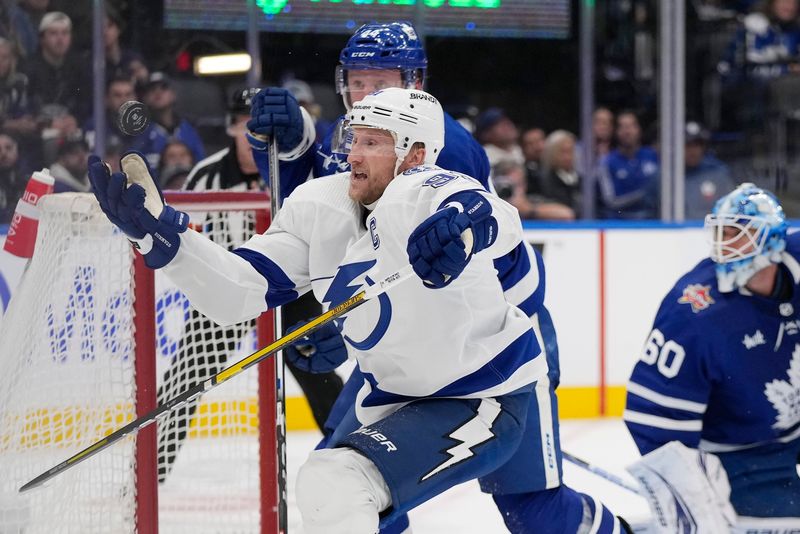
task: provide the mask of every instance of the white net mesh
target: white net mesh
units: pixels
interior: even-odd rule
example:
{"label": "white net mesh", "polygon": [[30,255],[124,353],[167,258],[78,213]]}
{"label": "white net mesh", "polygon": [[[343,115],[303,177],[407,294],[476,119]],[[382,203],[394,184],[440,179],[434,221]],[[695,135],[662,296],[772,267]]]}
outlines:
{"label": "white net mesh", "polygon": [[133,456],[134,440],[130,438],[70,471],[46,487],[19,496],[18,486],[87,446],[133,417],[135,388],[131,334],[131,248],[123,237],[115,234],[107,220],[85,197],[67,195],[58,199],[43,199],[36,254],[0,326],[0,465],[0,532],[131,532],[135,525]]}
{"label": "white net mesh", "polygon": [[[161,532],[196,532],[223,533],[257,532],[259,523],[258,448],[258,419],[257,408],[258,370],[253,369],[207,393],[198,402],[176,410],[159,423],[159,477],[163,480],[159,493],[159,511]],[[255,324],[250,322],[228,327],[217,326],[191,307],[185,297],[165,279],[156,278],[156,291],[159,403],[173,397],[254,351],[256,347]],[[226,248],[234,248],[250,237],[255,226],[254,212],[189,212],[193,227]]]}
{"label": "white net mesh", "polygon": [[[90,195],[64,194],[45,197],[40,204],[41,214],[36,254],[0,325],[0,474],[0,532],[110,532],[119,533],[136,531],[135,440],[129,437],[54,478],[46,487],[18,495],[19,486],[133,419],[136,385],[134,369],[132,251],[126,239],[112,227]],[[159,422],[158,469],[162,481],[159,487],[159,532],[259,532],[258,370],[252,369],[200,398],[199,402]],[[180,292],[157,274],[155,320],[159,403],[169,399],[255,350],[255,324],[223,328],[217,327],[194,310]],[[253,230],[254,211],[190,213],[193,226],[229,248],[242,243]]]}

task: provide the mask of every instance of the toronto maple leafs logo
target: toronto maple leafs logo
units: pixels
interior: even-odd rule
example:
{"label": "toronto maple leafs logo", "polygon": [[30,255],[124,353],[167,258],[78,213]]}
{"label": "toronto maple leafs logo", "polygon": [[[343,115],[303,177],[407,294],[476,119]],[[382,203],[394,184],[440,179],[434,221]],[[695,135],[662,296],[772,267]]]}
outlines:
{"label": "toronto maple leafs logo", "polygon": [[322,159],[321,167],[327,171],[340,172],[348,171],[350,167],[348,162],[345,160],[340,158],[338,154],[331,152],[330,154],[318,149],[317,153]]}
{"label": "toronto maple leafs logo", "polygon": [[800,344],[796,344],[787,373],[789,380],[775,379],[765,385],[764,392],[778,413],[776,421],[772,426],[776,429],[783,430],[791,428],[800,422]]}
{"label": "toronto maple leafs logo", "polygon": [[683,291],[683,295],[678,299],[678,303],[683,304],[690,304],[694,313],[707,309],[712,304],[715,302],[710,293],[711,288],[709,285],[693,284],[689,284]]}

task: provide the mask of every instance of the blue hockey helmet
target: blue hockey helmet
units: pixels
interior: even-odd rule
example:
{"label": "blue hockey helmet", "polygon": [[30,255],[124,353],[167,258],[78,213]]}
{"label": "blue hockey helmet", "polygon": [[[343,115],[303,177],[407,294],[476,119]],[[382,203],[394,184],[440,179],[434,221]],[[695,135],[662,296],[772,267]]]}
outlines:
{"label": "blue hockey helmet", "polygon": [[[353,102],[350,97],[350,92],[355,90],[348,85],[348,70],[396,70],[400,72],[402,88],[417,89],[422,88],[427,64],[427,58],[422,44],[413,26],[408,22],[393,22],[391,23],[371,23],[361,26],[350,38],[340,54],[340,62],[336,70],[336,81],[337,93],[342,94],[345,105],[348,110],[352,107]],[[368,87],[366,93],[386,88],[385,86]]]}
{"label": "blue hockey helmet", "polygon": [[711,252],[710,257],[716,264],[718,287],[721,292],[729,292],[746,285],[747,281],[757,272],[772,263],[779,263],[786,244],[787,225],[783,209],[775,196],[771,193],[750,183],[743,183],[734,190],[717,201],[711,213],[705,218],[705,227],[710,230]]}

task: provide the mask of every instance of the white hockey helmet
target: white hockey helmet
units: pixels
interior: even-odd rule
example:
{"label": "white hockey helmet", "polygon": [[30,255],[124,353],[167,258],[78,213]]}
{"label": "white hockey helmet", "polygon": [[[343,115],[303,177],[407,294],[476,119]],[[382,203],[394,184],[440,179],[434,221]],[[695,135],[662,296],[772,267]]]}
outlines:
{"label": "white hockey helmet", "polygon": [[[729,292],[744,285],[757,272],[772,263],[779,263],[786,244],[787,225],[782,207],[775,196],[771,193],[750,183],[743,183],[734,190],[717,201],[711,213],[705,218],[705,228],[710,231],[711,258],[716,264],[718,287],[721,292]],[[731,229],[726,233],[726,228]]]}
{"label": "white hockey helmet", "polygon": [[399,165],[416,142],[424,144],[426,151],[424,163],[431,164],[435,163],[444,146],[444,115],[441,105],[435,97],[421,90],[400,88],[388,88],[368,94],[348,112],[333,137],[331,145],[332,151],[349,155],[352,143],[354,128],[373,128],[387,131],[393,136]]}

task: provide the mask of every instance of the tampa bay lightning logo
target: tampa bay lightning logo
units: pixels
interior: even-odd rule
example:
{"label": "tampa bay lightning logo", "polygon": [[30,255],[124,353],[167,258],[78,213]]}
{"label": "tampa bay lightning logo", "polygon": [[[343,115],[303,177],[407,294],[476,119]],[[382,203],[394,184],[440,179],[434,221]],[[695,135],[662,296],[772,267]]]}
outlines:
{"label": "tampa bay lightning logo", "polygon": [[445,185],[451,181],[457,179],[459,175],[453,174],[445,173],[441,173],[433,176],[427,179],[423,184],[423,186],[429,186],[433,188],[437,188],[441,187]]}
{"label": "tampa bay lightning logo", "polygon": [[[375,260],[357,262],[340,266],[329,287],[322,302],[327,303],[332,307],[343,302],[353,296],[360,290],[360,286],[353,281],[376,264]],[[380,341],[387,331],[392,315],[392,306],[389,297],[384,293],[379,296],[378,300],[380,309],[377,322],[372,331],[361,341],[354,340],[344,334],[343,339],[358,350],[368,350],[374,347]],[[336,327],[341,331],[347,316],[335,320]],[[364,279],[368,285],[374,285],[374,281],[367,275]]]}
{"label": "tampa bay lightning logo", "polygon": [[369,220],[369,228],[373,247],[376,251],[380,245],[380,239],[377,232],[377,223],[374,217]]}

